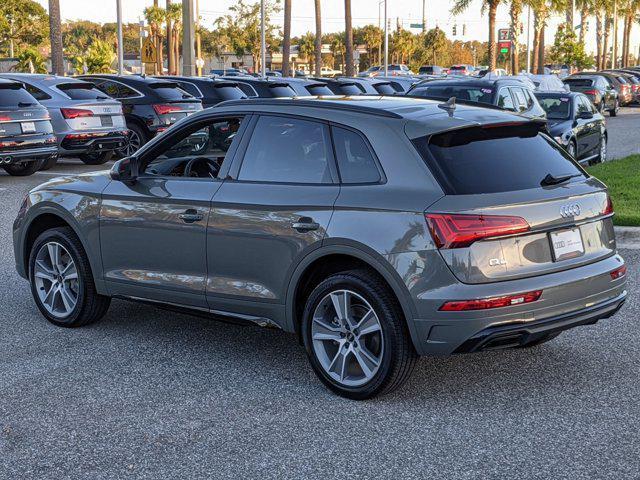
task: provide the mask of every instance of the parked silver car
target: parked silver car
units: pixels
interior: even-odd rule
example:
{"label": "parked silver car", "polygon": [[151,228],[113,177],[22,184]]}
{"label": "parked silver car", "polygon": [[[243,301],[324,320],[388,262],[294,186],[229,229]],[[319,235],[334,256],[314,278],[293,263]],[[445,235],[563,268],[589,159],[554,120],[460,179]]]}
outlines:
{"label": "parked silver car", "polygon": [[240,100],[227,102],[184,119],[129,157],[116,162],[111,171],[52,180],[32,190],[24,200],[13,227],[17,272],[29,280],[36,305],[51,323],[76,328],[97,320],[107,312],[111,298],[125,298],[180,310],[281,328],[298,335],[320,380],[337,394],[359,400],[394,390],[408,378],[418,355],[442,355],[538,345],[577,325],[591,324],[614,314],[625,302],[626,265],[616,249],[612,220],[613,210],[605,185],[585,172],[546,132],[545,122],[501,110],[407,98],[362,96],[353,98]]}
{"label": "parked silver car", "polygon": [[[2,73],[1,77],[22,82],[29,93],[48,110],[58,143],[58,157],[79,157],[85,164],[96,165],[105,163],[112,158],[115,150],[126,147],[128,140],[128,133],[120,102],[108,96],[96,88],[93,84],[73,78],[42,74]],[[57,158],[52,158],[44,164],[44,169],[52,168]]]}

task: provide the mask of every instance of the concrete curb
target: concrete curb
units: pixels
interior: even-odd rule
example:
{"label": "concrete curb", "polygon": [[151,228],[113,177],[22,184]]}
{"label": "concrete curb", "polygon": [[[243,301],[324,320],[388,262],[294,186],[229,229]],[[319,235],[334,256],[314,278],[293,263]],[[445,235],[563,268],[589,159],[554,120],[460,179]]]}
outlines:
{"label": "concrete curb", "polygon": [[616,236],[617,248],[622,249],[640,249],[640,227],[625,227],[615,226],[614,228]]}

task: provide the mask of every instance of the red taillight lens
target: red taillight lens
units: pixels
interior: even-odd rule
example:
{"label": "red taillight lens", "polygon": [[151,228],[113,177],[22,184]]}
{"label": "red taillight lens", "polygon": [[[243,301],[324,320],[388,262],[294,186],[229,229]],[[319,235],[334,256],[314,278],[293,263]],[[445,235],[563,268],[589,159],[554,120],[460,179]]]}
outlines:
{"label": "red taillight lens", "polygon": [[448,214],[425,214],[426,220],[433,238],[438,248],[464,248],[479,240],[488,238],[525,232],[530,230],[530,226],[523,218],[514,216],[488,215]]}
{"label": "red taillight lens", "polygon": [[614,280],[618,279],[626,275],[627,269],[628,268],[624,265],[610,272],[610,277]]}
{"label": "red taillight lens", "polygon": [[180,107],[173,105],[156,104],[152,106],[157,115],[162,115],[167,114],[179,111],[181,110],[181,107]]}
{"label": "red taillight lens", "polygon": [[588,90],[584,92],[584,94],[589,95],[597,95],[598,93],[598,91],[594,89],[590,90]]}
{"label": "red taillight lens", "polygon": [[0,116],[0,122],[5,122],[13,120],[8,116]]}
{"label": "red taillight lens", "polygon": [[602,213],[602,215],[609,215],[614,214],[614,207],[610,196],[608,195],[607,194],[607,199],[605,207]]}
{"label": "red taillight lens", "polygon": [[513,306],[537,301],[542,295],[542,290],[535,291],[519,294],[492,298],[457,301],[449,301],[445,303],[440,307],[439,311],[458,311],[481,310]]}
{"label": "red taillight lens", "polygon": [[73,119],[83,117],[90,117],[94,115],[91,110],[71,108],[62,108],[61,111],[62,114],[65,119]]}

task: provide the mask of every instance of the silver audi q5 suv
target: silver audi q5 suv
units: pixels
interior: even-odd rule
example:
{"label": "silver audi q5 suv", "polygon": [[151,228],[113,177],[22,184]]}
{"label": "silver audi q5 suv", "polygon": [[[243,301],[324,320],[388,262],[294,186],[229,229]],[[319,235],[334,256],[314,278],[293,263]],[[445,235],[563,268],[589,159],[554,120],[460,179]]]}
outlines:
{"label": "silver audi q5 suv", "polygon": [[183,120],[108,171],[51,180],[28,193],[13,227],[17,271],[29,281],[36,305],[47,319],[58,326],[78,327],[100,319],[106,312],[112,297],[147,302],[174,309],[276,327],[297,335],[321,381],[336,393],[357,400],[392,391],[407,379],[419,355],[442,355],[538,345],[575,326],[595,323],[614,314],[625,301],[626,266],[616,249],[612,220],[613,207],[604,184],[589,175],[549,136],[544,123],[496,109],[407,98],[388,97],[318,98],[228,101]]}

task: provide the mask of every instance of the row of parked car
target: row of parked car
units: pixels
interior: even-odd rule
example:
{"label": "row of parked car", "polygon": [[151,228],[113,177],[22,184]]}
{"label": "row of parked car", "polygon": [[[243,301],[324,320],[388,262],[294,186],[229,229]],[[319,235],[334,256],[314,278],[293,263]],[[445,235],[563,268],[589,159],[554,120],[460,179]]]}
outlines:
{"label": "row of parked car", "polygon": [[524,75],[512,76],[488,74],[482,77],[451,75],[348,77],[271,77],[263,78],[247,75],[197,77],[169,76],[158,77],[135,75],[120,76],[108,74],[79,76],[74,78],[31,74],[1,74],[0,83],[0,166],[12,175],[30,175],[38,170],[51,168],[60,157],[75,157],[90,165],[103,164],[115,157],[129,156],[152,138],[186,116],[224,101],[242,99],[340,95],[349,96],[372,95],[402,95],[445,100],[455,96],[457,102],[487,105],[517,112],[522,115],[547,120],[550,132],[565,149],[581,162],[590,163],[605,160],[607,135],[603,115],[606,110],[614,117],[621,106],[640,100],[640,68],[601,72],[585,72],[569,76],[563,81],[553,75]]}

